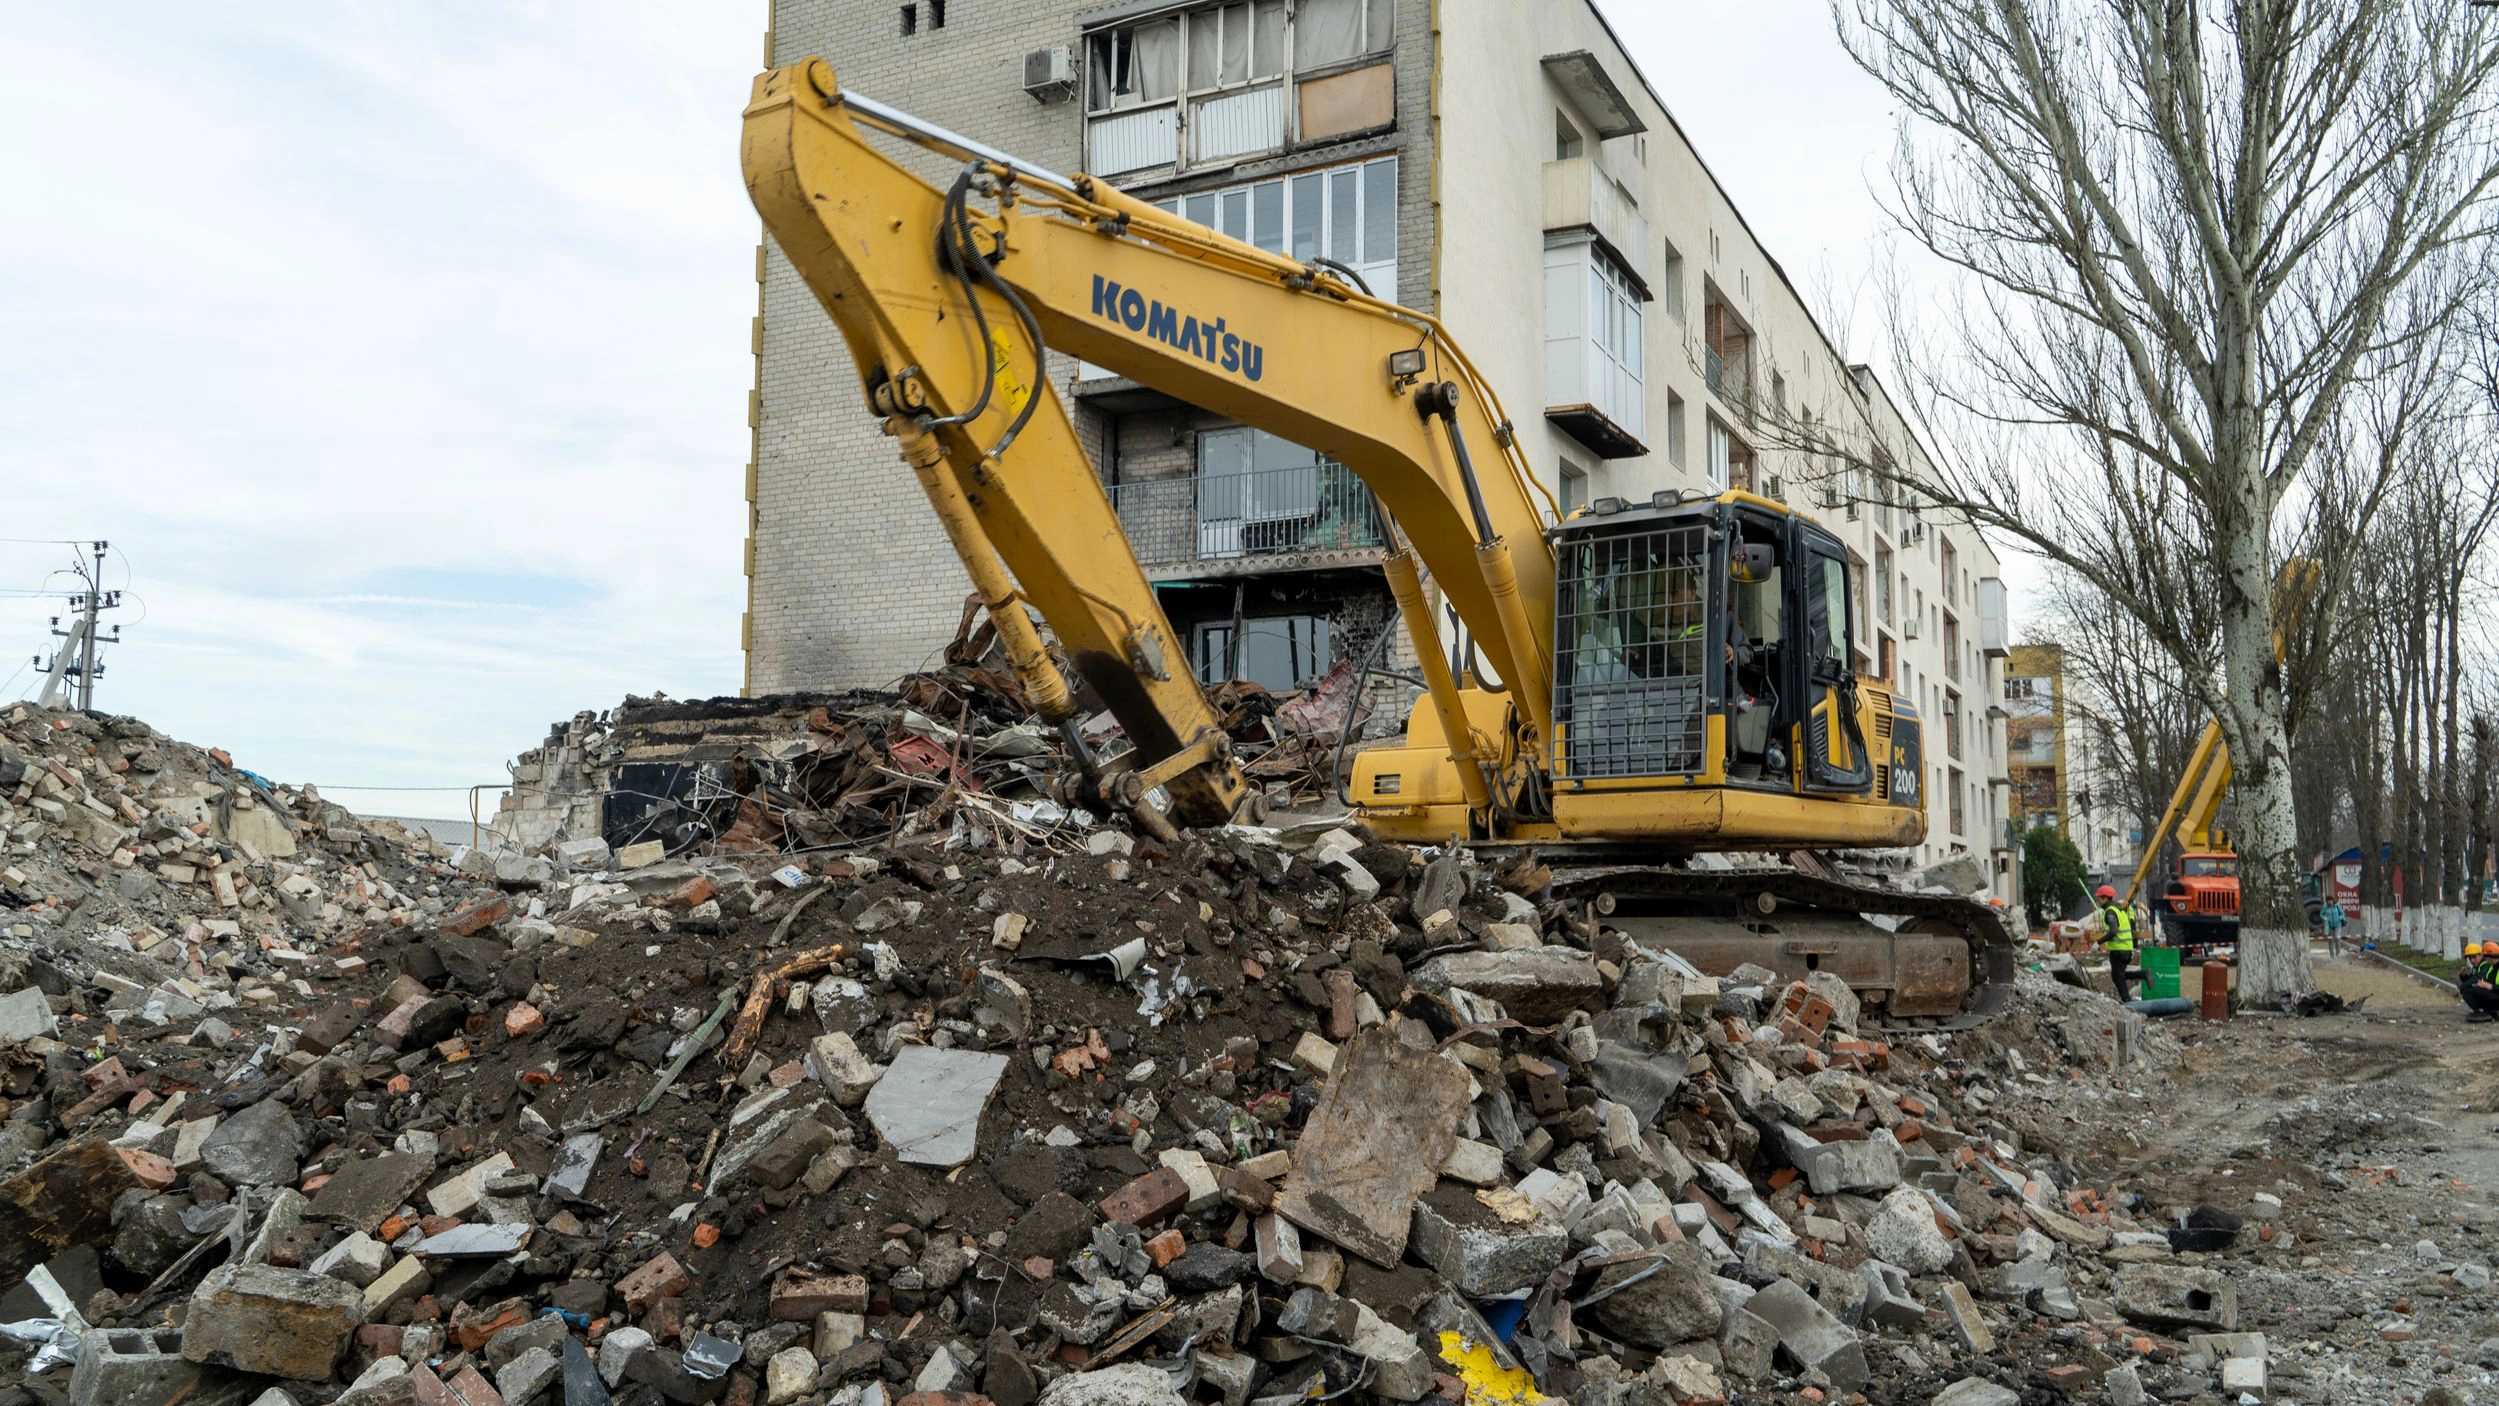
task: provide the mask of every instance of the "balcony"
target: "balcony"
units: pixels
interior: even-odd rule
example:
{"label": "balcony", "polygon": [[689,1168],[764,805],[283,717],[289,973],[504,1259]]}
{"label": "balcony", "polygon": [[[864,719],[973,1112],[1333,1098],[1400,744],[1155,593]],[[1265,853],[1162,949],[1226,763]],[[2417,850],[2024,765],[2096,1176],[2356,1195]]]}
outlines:
{"label": "balcony", "polygon": [[1979,580],[1977,587],[1980,621],[1980,642],[1982,654],[1989,658],[2005,658],[2009,652],[2009,608],[2005,583],[2000,578],[1986,577]]}
{"label": "balcony", "polygon": [[1369,488],[1343,466],[1323,461],[1316,465],[1207,474],[1107,485],[1106,490],[1137,556],[1149,569],[1183,567],[1205,574],[1234,574],[1292,564],[1279,559],[1317,556],[1324,560],[1369,559],[1388,541],[1384,518]]}
{"label": "balcony", "polygon": [[1543,229],[1550,243],[1554,236],[1582,230],[1594,235],[1609,257],[1635,280],[1639,297],[1645,302],[1656,279],[1650,228],[1635,199],[1609,176],[1594,158],[1580,157],[1547,162],[1542,169]]}

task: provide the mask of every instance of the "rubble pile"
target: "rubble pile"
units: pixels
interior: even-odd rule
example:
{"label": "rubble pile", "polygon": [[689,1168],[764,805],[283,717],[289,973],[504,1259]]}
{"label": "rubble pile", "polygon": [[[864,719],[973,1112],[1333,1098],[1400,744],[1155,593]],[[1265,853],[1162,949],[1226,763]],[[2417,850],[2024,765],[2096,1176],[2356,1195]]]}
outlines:
{"label": "rubble pile", "polygon": [[[1995,1030],[1884,1035],[1836,978],[1784,984],[1757,967],[1714,978],[1524,887],[1542,874],[1324,829],[1198,831],[1166,844],[1065,812],[998,830],[927,824],[850,853],[668,858],[579,843],[492,888],[363,873],[356,907],[326,845],[381,843],[309,798],[254,786],[299,838],[293,861],[232,857],[257,894],[288,894],[278,863],[330,876],[317,899],[237,905],[237,933],[120,940],[68,898],[0,938],[1,1231],[0,1380],[42,1402],[431,1403],[763,1402],[766,1406],[1347,1401],[2008,1403],[2045,1388],[2192,1393],[2248,1377],[2225,1257],[2275,1242],[2269,1230],[2092,1188],[2016,1126],[2034,1091],[2155,1069],[2174,1049],[2111,1002],[2030,976]],[[176,746],[125,724],[37,715],[47,759],[147,815],[196,786],[108,782],[125,743]],[[58,773],[19,743],[18,811]],[[184,980],[195,1006],[130,998]]]}
{"label": "rubble pile", "polygon": [[[354,935],[377,926],[405,925],[442,901],[442,845],[390,822],[367,822],[322,799],[316,789],[280,786],[236,766],[227,754],[167,739],[136,719],[54,712],[19,703],[0,715],[0,935],[22,953],[73,942],[81,962],[96,962],[106,994],[101,1011],[116,1020],[153,1028],[219,1011],[214,1028],[248,1024],[256,1012],[300,1000],[299,981],[332,945],[352,971]],[[21,997],[14,1007],[0,1000],[0,1042],[51,1033],[49,1016]],[[0,952],[0,992],[26,986],[30,965],[49,996],[65,994],[46,961]]]}
{"label": "rubble pile", "polygon": [[[934,827],[1002,836],[1065,820],[1089,802],[1067,738],[1038,722],[975,600],[937,670],[907,675],[890,689],[691,700],[629,696],[616,709],[578,712],[512,763],[513,783],[492,823],[496,855],[477,854],[469,871],[481,877],[540,878],[570,844],[575,868],[587,862],[591,840],[615,852],[656,845],[662,855],[806,853],[889,843]],[[1359,734],[1374,712],[1348,663],[1302,689],[1280,694],[1240,679],[1207,690],[1243,770],[1275,811],[1328,800],[1339,743]],[[1087,690],[1076,738],[1096,760],[1114,759],[1130,745],[1118,722]]]}

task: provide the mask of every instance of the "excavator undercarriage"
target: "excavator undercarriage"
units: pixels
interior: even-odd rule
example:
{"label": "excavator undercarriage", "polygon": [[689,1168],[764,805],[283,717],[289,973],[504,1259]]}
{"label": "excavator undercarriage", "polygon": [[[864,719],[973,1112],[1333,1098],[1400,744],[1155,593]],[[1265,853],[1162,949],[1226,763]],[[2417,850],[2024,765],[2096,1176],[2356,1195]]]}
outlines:
{"label": "excavator undercarriage", "polygon": [[[1792,982],[1818,970],[1837,975],[1859,994],[1869,1027],[1899,1032],[1965,1029],[2001,1014],[2010,999],[2019,946],[1997,910],[1958,896],[1913,892],[1833,874],[1811,857],[1801,857],[1814,871],[1794,865],[1708,869],[1648,865],[1556,868],[1552,892],[1557,899],[1590,903],[1606,922],[1642,942],[1668,948],[1707,974],[1724,975],[1749,962]],[[1582,863],[1581,856],[1552,855],[1556,864]]]}

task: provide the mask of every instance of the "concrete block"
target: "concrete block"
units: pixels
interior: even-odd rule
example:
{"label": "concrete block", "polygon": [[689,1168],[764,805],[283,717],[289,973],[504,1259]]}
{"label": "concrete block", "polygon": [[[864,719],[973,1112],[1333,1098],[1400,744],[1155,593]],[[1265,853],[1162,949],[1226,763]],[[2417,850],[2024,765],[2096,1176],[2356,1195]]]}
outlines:
{"label": "concrete block", "polygon": [[306,1381],[327,1381],[345,1353],[355,1329],[364,1321],[363,1298],[354,1286],[318,1273],[260,1265],[224,1265],[211,1272],[191,1297],[183,1338],[182,1354],[191,1361],[231,1366],[239,1370]]}
{"label": "concrete block", "polygon": [[309,1267],[311,1272],[342,1280],[361,1289],[372,1284],[389,1268],[392,1257],[389,1248],[361,1231],[352,1233],[316,1258]]}
{"label": "concrete block", "polygon": [[836,1032],[812,1040],[805,1060],[806,1071],[834,1097],[836,1103],[846,1109],[859,1107],[884,1072],[861,1052],[850,1034]]}
{"label": "concrete block", "polygon": [[1953,1382],[1933,1398],[1930,1406],[2020,1406],[2020,1396],[2012,1390],[1980,1378],[1966,1377]]}
{"label": "concrete block", "polygon": [[1781,1141],[1791,1164],[1801,1169],[1814,1196],[1828,1196],[1846,1192],[1888,1192],[1902,1181],[1900,1149],[1888,1133],[1878,1132],[1864,1140],[1826,1143],[1818,1142],[1794,1128],[1780,1124]]}
{"label": "concrete block", "polygon": [[70,1406],[167,1406],[195,1396],[208,1369],[181,1356],[182,1335],[179,1331],[97,1329],[80,1335],[79,1359],[69,1381]]}
{"label": "concrete block", "polygon": [[1755,1293],[1744,1307],[1771,1325],[1778,1335],[1781,1348],[1802,1367],[1822,1371],[1842,1391],[1861,1391],[1870,1379],[1870,1368],[1856,1334],[1813,1299],[1801,1285],[1783,1279]]}
{"label": "concrete block", "polygon": [[1778,1332],[1769,1322],[1744,1307],[1726,1307],[1718,1339],[1721,1359],[1728,1374],[1740,1380],[1755,1381],[1767,1379],[1773,1371],[1775,1354],[1779,1341]]}
{"label": "concrete block", "polygon": [[1570,1256],[1570,1236],[1559,1223],[1540,1216],[1528,1225],[1506,1225],[1488,1211],[1475,1218],[1454,1219],[1423,1200],[1414,1206],[1411,1249],[1463,1294],[1479,1298],[1507,1293],[1538,1283]]}
{"label": "concrete block", "polygon": [[1878,1327],[1901,1333],[1913,1332],[1924,1325],[1925,1313],[1912,1291],[1908,1274],[1899,1267],[1870,1259],[1859,1266],[1859,1274],[1866,1287],[1860,1320]]}
{"label": "concrete block", "polygon": [[58,1028],[56,1019],[43,992],[36,987],[26,987],[0,997],[0,1043],[15,1043],[56,1034]]}
{"label": "concrete block", "polygon": [[1868,1248],[1878,1259],[1916,1274],[1937,1274],[1953,1262],[1953,1246],[1939,1225],[1935,1208],[1925,1192],[1911,1187],[1896,1187],[1883,1200],[1865,1228]]}
{"label": "concrete block", "polygon": [[2201,1329],[2210,1332],[2233,1333],[2237,1328],[2238,1308],[2235,1286],[2224,1276],[2209,1269],[2156,1265],[2125,1265],[2118,1271],[2113,1296],[2114,1306],[2127,1319],[2153,1327]]}

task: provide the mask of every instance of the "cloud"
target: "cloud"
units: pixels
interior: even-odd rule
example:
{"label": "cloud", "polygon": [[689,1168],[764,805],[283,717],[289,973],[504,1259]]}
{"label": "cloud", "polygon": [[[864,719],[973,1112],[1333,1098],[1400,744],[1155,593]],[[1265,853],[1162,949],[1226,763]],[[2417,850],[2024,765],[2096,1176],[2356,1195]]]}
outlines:
{"label": "cloud", "polygon": [[[245,4],[210,7],[42,7],[19,16],[0,60],[0,158],[11,171],[16,214],[0,227],[0,292],[13,332],[0,346],[0,491],[11,534],[110,537],[134,592],[98,700],[289,780],[425,783],[492,779],[554,719],[658,687],[683,697],[736,689],[754,221],[737,177],[737,122],[757,56],[761,11],[719,6],[447,4],[364,8]],[[0,596],[0,644],[34,652],[59,604]],[[0,588],[41,585],[63,549],[0,544]]]}

